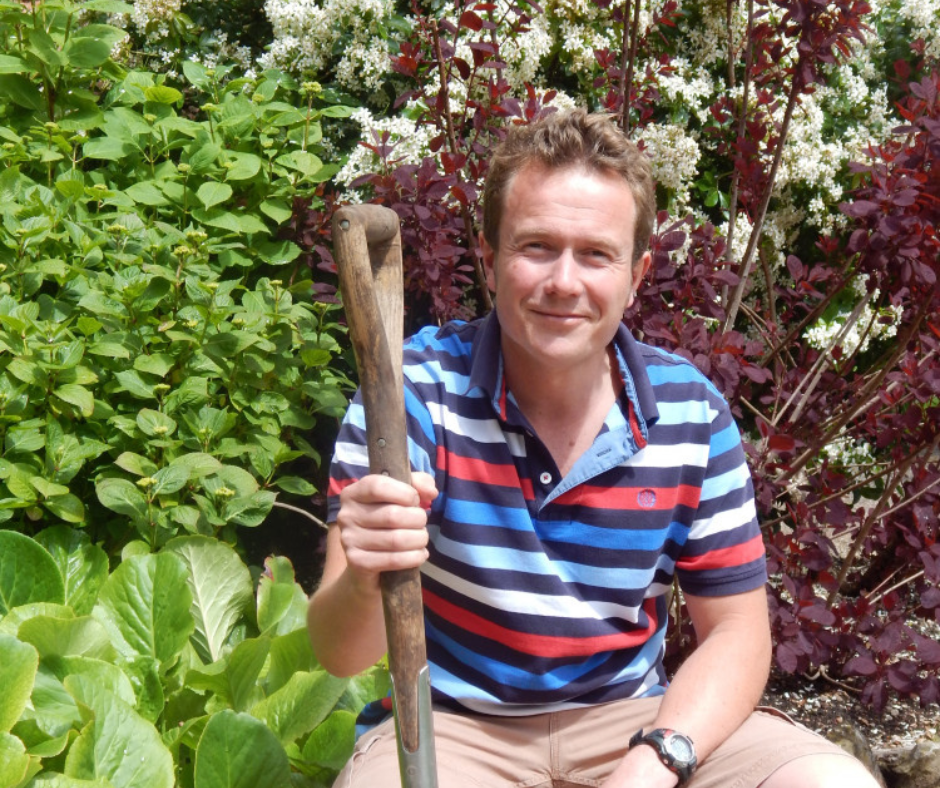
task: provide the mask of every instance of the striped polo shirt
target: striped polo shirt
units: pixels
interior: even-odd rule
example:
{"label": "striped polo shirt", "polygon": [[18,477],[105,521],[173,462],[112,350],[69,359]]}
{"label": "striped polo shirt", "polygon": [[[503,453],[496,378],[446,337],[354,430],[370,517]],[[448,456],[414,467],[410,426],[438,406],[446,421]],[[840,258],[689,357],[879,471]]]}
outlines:
{"label": "striped polo shirt", "polygon": [[[613,342],[625,388],[592,445],[564,477],[507,390],[503,374],[499,322],[493,312],[486,318],[424,329],[406,343],[404,365],[410,457],[413,469],[433,474],[440,493],[429,511],[430,558],[421,569],[431,682],[435,702],[482,713],[518,716],[663,693],[667,682],[662,662],[667,620],[666,594],[676,576],[687,594],[706,596],[730,595],[759,588],[766,580],[765,555],[739,432],[720,393],[691,363],[661,350],[639,344],[622,325]],[[348,411],[337,442],[330,482],[330,520],[335,522],[340,489],[368,471],[363,410],[357,395]]]}

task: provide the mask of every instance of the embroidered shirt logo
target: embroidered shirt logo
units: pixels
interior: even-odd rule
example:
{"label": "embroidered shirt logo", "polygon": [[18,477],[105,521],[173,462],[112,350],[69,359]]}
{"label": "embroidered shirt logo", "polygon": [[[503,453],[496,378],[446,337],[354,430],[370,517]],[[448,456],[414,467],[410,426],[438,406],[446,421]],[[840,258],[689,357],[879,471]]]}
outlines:
{"label": "embroidered shirt logo", "polygon": [[654,490],[648,488],[639,492],[637,496],[637,501],[640,507],[645,509],[649,509],[654,507],[656,503],[656,494]]}

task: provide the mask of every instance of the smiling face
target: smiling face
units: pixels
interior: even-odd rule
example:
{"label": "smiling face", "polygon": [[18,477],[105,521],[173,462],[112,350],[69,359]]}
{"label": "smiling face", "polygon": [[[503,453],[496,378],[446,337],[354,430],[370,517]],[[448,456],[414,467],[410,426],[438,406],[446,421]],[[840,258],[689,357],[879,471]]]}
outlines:
{"label": "smiling face", "polygon": [[625,309],[633,302],[636,286],[650,265],[649,252],[632,264],[635,206],[631,189],[619,175],[580,168],[549,169],[540,165],[528,165],[516,173],[505,192],[498,251],[481,238],[484,265],[489,286],[495,291],[495,303],[502,331],[502,348],[507,369],[517,375],[602,371],[607,371],[607,348],[615,334]]}

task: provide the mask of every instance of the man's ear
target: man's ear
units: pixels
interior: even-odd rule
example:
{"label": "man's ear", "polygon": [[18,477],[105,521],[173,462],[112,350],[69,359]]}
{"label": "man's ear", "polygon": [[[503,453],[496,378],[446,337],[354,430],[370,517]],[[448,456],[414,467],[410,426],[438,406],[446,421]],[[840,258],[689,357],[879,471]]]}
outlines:
{"label": "man's ear", "polygon": [[630,289],[624,311],[630,307],[634,302],[637,296],[638,290],[641,285],[642,281],[648,272],[651,266],[651,252],[647,251],[641,257],[632,267]]}
{"label": "man's ear", "polygon": [[479,234],[479,244],[482,254],[482,261],[487,285],[491,291],[495,293],[496,289],[496,276],[495,272],[496,256],[496,250],[487,242],[482,231]]}
{"label": "man's ear", "polygon": [[634,266],[633,277],[634,291],[636,291],[647,274],[651,266],[651,251],[646,251],[637,262]]}

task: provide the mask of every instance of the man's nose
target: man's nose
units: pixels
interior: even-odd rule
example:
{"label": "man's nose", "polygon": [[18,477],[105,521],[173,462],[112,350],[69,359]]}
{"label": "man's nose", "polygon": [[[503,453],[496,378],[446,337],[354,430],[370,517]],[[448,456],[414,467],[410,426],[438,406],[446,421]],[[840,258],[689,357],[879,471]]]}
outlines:
{"label": "man's nose", "polygon": [[559,295],[571,295],[577,293],[579,286],[578,263],[571,250],[563,249],[552,263],[547,284],[547,288],[552,292]]}

